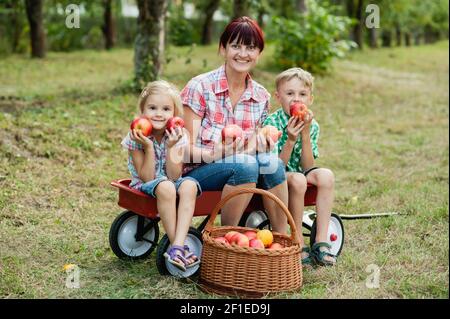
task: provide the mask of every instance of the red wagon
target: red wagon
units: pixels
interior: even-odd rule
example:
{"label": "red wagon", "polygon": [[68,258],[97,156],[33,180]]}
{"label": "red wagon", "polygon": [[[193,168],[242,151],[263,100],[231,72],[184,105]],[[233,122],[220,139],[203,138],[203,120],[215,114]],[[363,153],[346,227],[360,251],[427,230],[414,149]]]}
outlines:
{"label": "red wagon", "polygon": [[[170,243],[166,234],[159,242],[159,218],[155,199],[135,189],[129,187],[130,179],[114,180],[111,185],[119,189],[119,196],[118,205],[126,210],[119,215],[113,222],[110,230],[109,239],[111,247],[116,256],[123,259],[140,259],[148,257],[154,249],[158,247],[156,260],[158,271],[162,274],[169,274],[179,277],[189,277],[197,273],[200,267],[192,267],[183,273],[166,261],[163,255],[168,248]],[[221,198],[221,191],[204,191],[201,196],[197,198],[194,216],[206,216],[198,228],[190,227],[186,242],[197,256],[201,256],[202,242],[201,232],[209,219],[209,215]],[[270,222],[263,206],[262,199],[259,195],[254,195],[239,223],[240,226],[262,229],[266,228],[270,229]],[[329,242],[332,247],[331,252],[337,255],[341,252],[344,240],[344,230],[342,221],[339,216],[333,213],[331,217],[328,234]],[[310,232],[303,235],[310,236],[310,244],[314,244],[315,234],[315,211],[305,211],[303,222],[303,227]],[[305,200],[305,207],[315,205],[317,190],[314,185],[308,184]]]}

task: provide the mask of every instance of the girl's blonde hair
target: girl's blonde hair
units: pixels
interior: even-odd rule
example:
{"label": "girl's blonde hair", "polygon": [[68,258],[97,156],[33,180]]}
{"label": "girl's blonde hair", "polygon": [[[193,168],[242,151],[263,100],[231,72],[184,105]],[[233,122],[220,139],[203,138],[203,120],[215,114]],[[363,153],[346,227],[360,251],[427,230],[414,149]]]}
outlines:
{"label": "girl's blonde hair", "polygon": [[138,103],[139,109],[142,113],[147,99],[150,95],[157,94],[166,94],[170,96],[175,106],[174,113],[175,116],[183,116],[183,108],[179,90],[172,84],[164,80],[158,80],[156,81],[150,82],[145,86],[140,95]]}
{"label": "girl's blonde hair", "polygon": [[286,70],[281,73],[277,76],[275,81],[276,83],[276,89],[278,89],[280,84],[284,81],[288,81],[295,77],[296,77],[304,83],[304,85],[310,89],[311,93],[313,92],[314,78],[310,73],[298,67],[294,67]]}

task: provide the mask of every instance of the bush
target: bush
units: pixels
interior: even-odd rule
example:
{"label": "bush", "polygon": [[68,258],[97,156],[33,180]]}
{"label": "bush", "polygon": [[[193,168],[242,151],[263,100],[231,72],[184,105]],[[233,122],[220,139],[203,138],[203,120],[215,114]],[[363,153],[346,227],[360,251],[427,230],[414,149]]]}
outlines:
{"label": "bush", "polygon": [[276,42],[275,61],[276,66],[282,69],[293,67],[300,67],[314,73],[322,73],[328,70],[334,57],[342,57],[353,47],[358,46],[354,42],[347,40],[348,34],[347,30],[351,23],[350,19],[346,17],[335,16],[331,14],[329,9],[321,7],[314,2],[310,0],[307,14],[295,14],[295,20],[291,20],[284,18],[275,16],[272,20],[274,32],[272,35]]}

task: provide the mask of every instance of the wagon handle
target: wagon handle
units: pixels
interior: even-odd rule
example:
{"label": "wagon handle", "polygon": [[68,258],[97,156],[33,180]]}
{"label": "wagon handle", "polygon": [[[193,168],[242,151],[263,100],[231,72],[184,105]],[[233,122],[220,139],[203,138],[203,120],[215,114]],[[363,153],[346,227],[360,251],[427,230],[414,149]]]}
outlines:
{"label": "wagon handle", "polygon": [[203,231],[211,232],[215,219],[220,211],[227,201],[236,196],[247,193],[260,194],[260,195],[269,197],[271,199],[282,208],[282,210],[286,216],[289,224],[291,228],[291,239],[294,244],[299,244],[297,236],[297,230],[293,219],[291,214],[285,204],[276,196],[269,192],[265,190],[254,188],[241,188],[225,196],[214,208],[206,225]]}

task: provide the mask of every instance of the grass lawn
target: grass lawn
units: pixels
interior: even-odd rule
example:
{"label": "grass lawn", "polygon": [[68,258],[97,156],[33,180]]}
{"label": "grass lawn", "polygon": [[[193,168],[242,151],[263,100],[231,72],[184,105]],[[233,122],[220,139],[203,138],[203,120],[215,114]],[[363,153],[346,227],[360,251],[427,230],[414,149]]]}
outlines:
{"label": "grass lawn", "polygon": [[[145,262],[120,261],[109,248],[108,234],[111,223],[122,209],[117,206],[117,191],[108,185],[111,180],[128,176],[125,152],[121,150],[120,143],[136,110],[137,97],[116,89],[132,76],[132,50],[119,49],[109,52],[83,51],[68,53],[50,53],[43,62],[21,56],[12,56],[0,59],[0,298],[219,298],[201,292],[194,282],[183,282],[157,274],[154,252]],[[336,174],[336,196],[334,212],[341,214],[397,211],[401,216],[369,220],[345,221],[346,241],[336,267],[305,270],[302,290],[292,294],[279,294],[277,298],[448,298],[449,292],[449,138],[449,54],[448,41],[419,47],[368,50],[354,53],[347,59],[335,62],[329,75],[316,77],[314,113],[321,126],[318,165],[331,168]],[[171,60],[165,68],[165,78],[182,87],[192,77],[220,65],[216,46],[188,48],[170,48]],[[275,73],[266,68],[274,50],[269,44],[253,77],[273,93]],[[79,265],[81,288],[69,289],[65,287],[66,274],[61,268],[68,263]],[[380,286],[374,289],[367,288],[365,283],[370,274],[365,268],[372,264],[380,267]]]}

